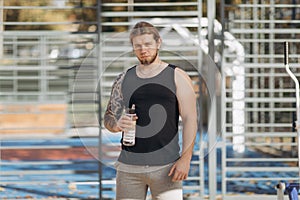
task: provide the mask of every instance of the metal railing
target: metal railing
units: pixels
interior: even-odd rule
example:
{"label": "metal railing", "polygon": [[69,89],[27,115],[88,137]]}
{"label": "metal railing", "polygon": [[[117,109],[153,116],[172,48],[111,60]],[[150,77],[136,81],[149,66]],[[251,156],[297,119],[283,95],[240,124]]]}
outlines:
{"label": "metal railing", "polygon": [[[43,128],[51,131],[58,127],[65,134],[41,134],[41,129],[28,127],[29,131],[37,130],[39,134],[25,134],[22,126],[23,134],[1,135],[1,182],[7,191],[21,191],[27,194],[46,196],[56,195],[65,198],[104,198],[113,196],[115,187],[114,180],[115,173],[110,166],[118,153],[118,140],[112,140],[107,132],[99,126],[110,91],[111,85],[117,74],[136,63],[128,39],[128,31],[137,20],[149,20],[160,29],[164,42],[161,56],[163,60],[183,67],[193,79],[196,91],[203,92],[204,100],[199,102],[203,107],[203,120],[199,127],[208,127],[207,90],[198,90],[207,76],[211,60],[208,56],[207,26],[210,22],[202,16],[203,1],[186,2],[147,2],[107,3],[103,1],[101,5],[101,14],[96,21],[83,22],[83,25],[100,26],[101,33],[76,31],[66,32],[39,31],[21,32],[1,31],[4,55],[1,61],[0,72],[1,116],[16,114],[16,108],[22,104],[28,104],[28,110],[17,110],[20,114],[28,112],[49,114],[53,113],[60,114],[66,118],[66,123]],[[292,126],[295,109],[295,100],[293,83],[284,69],[282,52],[284,41],[290,41],[290,65],[294,73],[299,76],[298,63],[299,41],[297,25],[299,21],[298,5],[280,3],[274,0],[264,1],[250,0],[245,3],[228,5],[223,2],[224,17],[221,25],[215,21],[216,68],[221,67],[223,83],[226,88],[223,92],[220,112],[226,121],[215,145],[213,150],[216,155],[217,161],[215,166],[207,166],[207,159],[210,153],[206,130],[199,130],[198,144],[195,149],[189,178],[184,184],[185,198],[196,199],[215,196],[207,191],[208,182],[217,181],[216,192],[226,199],[274,198],[276,193],[274,186],[279,180],[298,181],[297,135]],[[2,156],[12,150],[30,150],[55,152],[61,149],[61,153],[71,156],[69,150],[87,151],[86,161],[64,160],[8,161]],[[71,27],[82,22],[65,22],[38,22],[34,23],[4,22],[5,26],[58,24]],[[58,111],[31,109],[32,104],[40,105],[58,103],[67,105],[67,109]],[[79,1],[73,1],[79,4],[74,7],[64,6],[60,8],[55,6],[41,7],[28,6],[24,9],[82,9]],[[52,187],[53,193],[43,193],[43,188],[55,183],[61,188],[67,188],[68,194],[61,192],[58,187]],[[153,12],[142,11],[145,5],[153,7]],[[41,178],[40,174],[52,176],[51,180]],[[23,9],[23,7],[1,7],[5,9]],[[100,5],[85,8],[99,9]],[[0,131],[9,131],[2,125]],[[29,189],[32,185],[36,186],[35,190]],[[83,193],[81,189],[92,192]],[[98,151],[103,152],[99,158]],[[103,163],[98,167],[99,161]],[[98,137],[100,130],[102,135]]]}
{"label": "metal railing", "polygon": [[[222,194],[225,199],[232,199],[231,193],[237,195],[237,199],[266,198],[274,198],[276,191],[272,188],[281,180],[292,182],[299,181],[298,170],[297,134],[293,129],[293,123],[295,120],[295,105],[296,101],[293,83],[289,76],[285,71],[283,55],[284,49],[284,41],[289,41],[292,47],[290,51],[290,65],[294,73],[299,76],[297,60],[299,38],[297,37],[298,31],[295,24],[299,16],[298,5],[294,5],[289,1],[278,3],[278,1],[269,1],[259,2],[254,0],[234,5],[225,5],[225,14],[223,27],[228,31],[234,35],[243,46],[245,50],[245,60],[243,64],[245,71],[244,77],[245,81],[244,97],[241,99],[244,103],[245,125],[241,127],[242,132],[238,136],[243,138],[241,143],[245,148],[245,152],[233,154],[227,150],[233,148],[233,139],[235,136],[233,128],[234,124],[232,116],[232,85],[236,77],[227,76],[226,99],[225,97],[227,118],[223,136],[225,144],[223,147],[223,156],[222,167],[223,165]],[[253,182],[256,186],[256,190],[261,187],[261,194],[269,194],[266,196],[253,191],[253,195],[237,194],[239,191],[239,185],[243,185],[250,193]],[[223,68],[232,64],[226,59],[230,60],[230,54],[224,51],[224,56],[225,60]],[[260,153],[250,153],[248,152],[262,152]]]}
{"label": "metal railing", "polygon": [[[98,50],[94,47],[98,46],[97,15],[95,14],[95,21],[85,19],[76,21],[57,17],[75,12],[97,12],[99,0],[95,5],[87,5],[88,2],[72,1],[54,1],[60,5],[39,6],[31,1],[25,6],[15,5],[7,6],[6,2],[0,1],[1,16],[9,12],[16,14],[23,12],[32,13],[42,11],[49,14],[56,13],[51,22],[41,17],[27,22],[0,19],[0,119],[0,143],[1,157],[0,161],[1,197],[10,199],[23,198],[33,198],[42,199],[46,197],[73,199],[99,198],[99,164],[98,153],[99,143],[98,136],[99,130],[83,131],[87,127],[98,127],[99,123],[94,119],[94,115],[98,113],[98,93],[92,85],[87,84],[87,79],[97,82],[98,66]],[[64,31],[48,31],[50,25]],[[13,27],[19,27],[19,30],[25,30],[34,29],[29,31],[9,31]],[[84,76],[77,76],[79,69]],[[86,83],[76,87],[76,83]],[[96,96],[92,100],[86,96]]]}

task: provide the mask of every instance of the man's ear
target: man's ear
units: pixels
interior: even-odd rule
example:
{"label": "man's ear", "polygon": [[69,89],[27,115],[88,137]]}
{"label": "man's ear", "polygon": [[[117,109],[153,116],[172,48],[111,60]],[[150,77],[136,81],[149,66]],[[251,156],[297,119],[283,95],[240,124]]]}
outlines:
{"label": "man's ear", "polygon": [[158,49],[160,49],[162,42],[161,38],[159,38],[157,42],[158,44],[157,50]]}

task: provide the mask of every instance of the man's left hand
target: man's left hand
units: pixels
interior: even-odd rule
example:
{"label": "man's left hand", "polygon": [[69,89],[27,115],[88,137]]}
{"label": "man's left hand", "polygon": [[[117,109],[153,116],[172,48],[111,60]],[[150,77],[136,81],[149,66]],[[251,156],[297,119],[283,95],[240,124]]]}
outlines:
{"label": "man's left hand", "polygon": [[188,159],[180,158],[180,159],[176,161],[174,165],[172,167],[168,175],[168,176],[172,176],[173,174],[172,180],[173,182],[180,181],[187,179],[190,166],[190,160]]}

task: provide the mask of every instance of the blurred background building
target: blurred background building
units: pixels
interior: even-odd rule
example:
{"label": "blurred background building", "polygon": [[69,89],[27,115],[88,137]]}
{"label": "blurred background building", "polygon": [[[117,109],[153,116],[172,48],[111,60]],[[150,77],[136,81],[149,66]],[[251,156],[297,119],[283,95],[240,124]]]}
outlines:
{"label": "blurred background building", "polygon": [[102,126],[102,118],[113,81],[120,72],[134,65],[137,61],[133,56],[128,37],[130,28],[138,21],[143,20],[153,23],[159,30],[163,38],[162,59],[185,69],[193,80],[198,98],[199,116],[199,131],[189,179],[184,183],[185,199],[192,199],[250,199],[255,198],[274,199],[276,193],[274,186],[279,180],[299,182],[298,151],[297,134],[293,126],[296,116],[294,84],[286,72],[283,64],[284,42],[288,41],[290,45],[290,65],[294,74],[299,75],[300,5],[298,0],[216,0],[211,1],[193,0],[188,1],[180,0],[149,1],[139,0],[35,0],[31,1],[9,0],[0,0],[0,146],[1,150],[0,171],[0,196],[9,199],[20,198],[48,198],[106,199],[113,198],[115,172],[112,165],[119,151],[119,136],[108,133]]}

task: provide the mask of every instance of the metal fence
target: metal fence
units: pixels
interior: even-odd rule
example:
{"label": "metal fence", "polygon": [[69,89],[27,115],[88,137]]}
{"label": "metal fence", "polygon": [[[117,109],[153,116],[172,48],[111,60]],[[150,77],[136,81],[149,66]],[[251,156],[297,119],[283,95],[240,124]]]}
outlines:
{"label": "metal fence", "polygon": [[[225,95],[226,113],[226,125],[224,129],[222,155],[223,160],[222,195],[225,199],[233,199],[229,192],[231,183],[235,182],[239,185],[255,184],[260,189],[262,194],[269,193],[268,189],[281,180],[292,182],[299,182],[298,167],[297,134],[292,126],[295,119],[296,103],[294,83],[285,70],[283,60],[284,42],[288,41],[291,45],[290,54],[290,65],[294,73],[299,77],[299,66],[297,57],[299,53],[299,31],[298,27],[299,15],[299,5],[294,1],[257,1],[253,0],[234,5],[225,5],[225,13],[223,27],[235,36],[245,49],[245,59],[242,65],[241,77],[231,76],[226,76],[227,86]],[[244,119],[234,119],[233,114],[234,99],[240,102],[238,113],[244,113]],[[239,95],[232,95],[232,88],[239,80],[245,83]],[[235,66],[231,63],[230,53],[225,51],[223,70],[228,65]],[[236,148],[242,152],[236,155],[229,153],[227,148]],[[246,190],[244,195],[239,195],[235,198],[244,199],[249,199],[254,197],[246,195]],[[247,151],[263,152],[263,156],[259,154],[248,154]],[[236,184],[235,193],[241,190]],[[241,125],[235,131],[234,124]],[[268,198],[262,195],[258,198]]]}
{"label": "metal fence", "polygon": [[[14,198],[18,195],[30,197],[91,198],[112,198],[115,190],[113,163],[118,155],[119,147],[119,136],[113,136],[102,127],[101,117],[109,96],[112,82],[119,73],[136,63],[128,39],[128,31],[137,20],[149,20],[158,27],[163,38],[162,59],[168,62],[176,64],[186,70],[194,82],[201,114],[199,122],[199,130],[189,177],[184,183],[185,199],[215,199],[219,196],[225,199],[275,198],[276,191],[274,187],[279,180],[298,182],[297,149],[298,142],[292,124],[295,118],[295,92],[293,83],[285,71],[283,63],[283,41],[289,41],[291,46],[290,59],[291,68],[298,76],[299,32],[299,6],[287,1],[247,1],[242,3],[230,4],[221,1],[222,16],[220,22],[205,17],[202,8],[207,5],[200,0],[187,2],[139,2],[129,1],[116,3],[103,1],[91,6],[84,7],[77,0],[78,6],[48,7],[0,7],[7,10],[22,9],[51,9],[91,9],[98,10],[98,20],[81,23],[98,26],[95,32],[19,31],[7,31],[1,32],[3,43],[3,55],[0,68],[0,94],[1,170],[1,192],[9,197]],[[215,53],[213,60],[208,56],[210,47],[209,31],[212,24],[214,28]],[[26,25],[31,23],[5,22],[7,26]],[[70,27],[81,22],[56,22]],[[30,152],[37,152],[41,154],[32,161]],[[146,5],[156,11],[147,12],[142,10]],[[216,96],[209,96],[211,86]],[[62,160],[57,158],[55,154],[64,155]],[[217,82],[212,81],[211,76],[216,78]],[[32,24],[50,24],[41,22]],[[76,151],[78,157],[72,157]],[[218,100],[212,103],[213,97]]]}
{"label": "metal fence", "polygon": [[[0,143],[1,155],[0,166],[1,192],[0,196],[7,199],[26,198],[42,199],[46,198],[99,199],[99,173],[99,141],[99,124],[95,117],[99,112],[99,91],[94,86],[98,76],[98,29],[97,11],[100,7],[97,0],[93,6],[91,2],[73,1],[53,1],[53,5],[37,6],[37,1],[30,1],[26,6],[14,5],[7,6],[6,2],[0,1],[1,17],[5,13],[17,13],[21,12],[29,14],[38,12],[64,14],[95,12],[95,20],[68,20],[64,21],[58,17],[45,21],[41,18],[26,22],[1,19],[1,26],[0,39],[1,43],[0,70]],[[64,31],[47,31],[47,26],[63,27]],[[19,31],[9,31],[11,27],[19,27]],[[25,32],[30,26],[33,30]]]}

